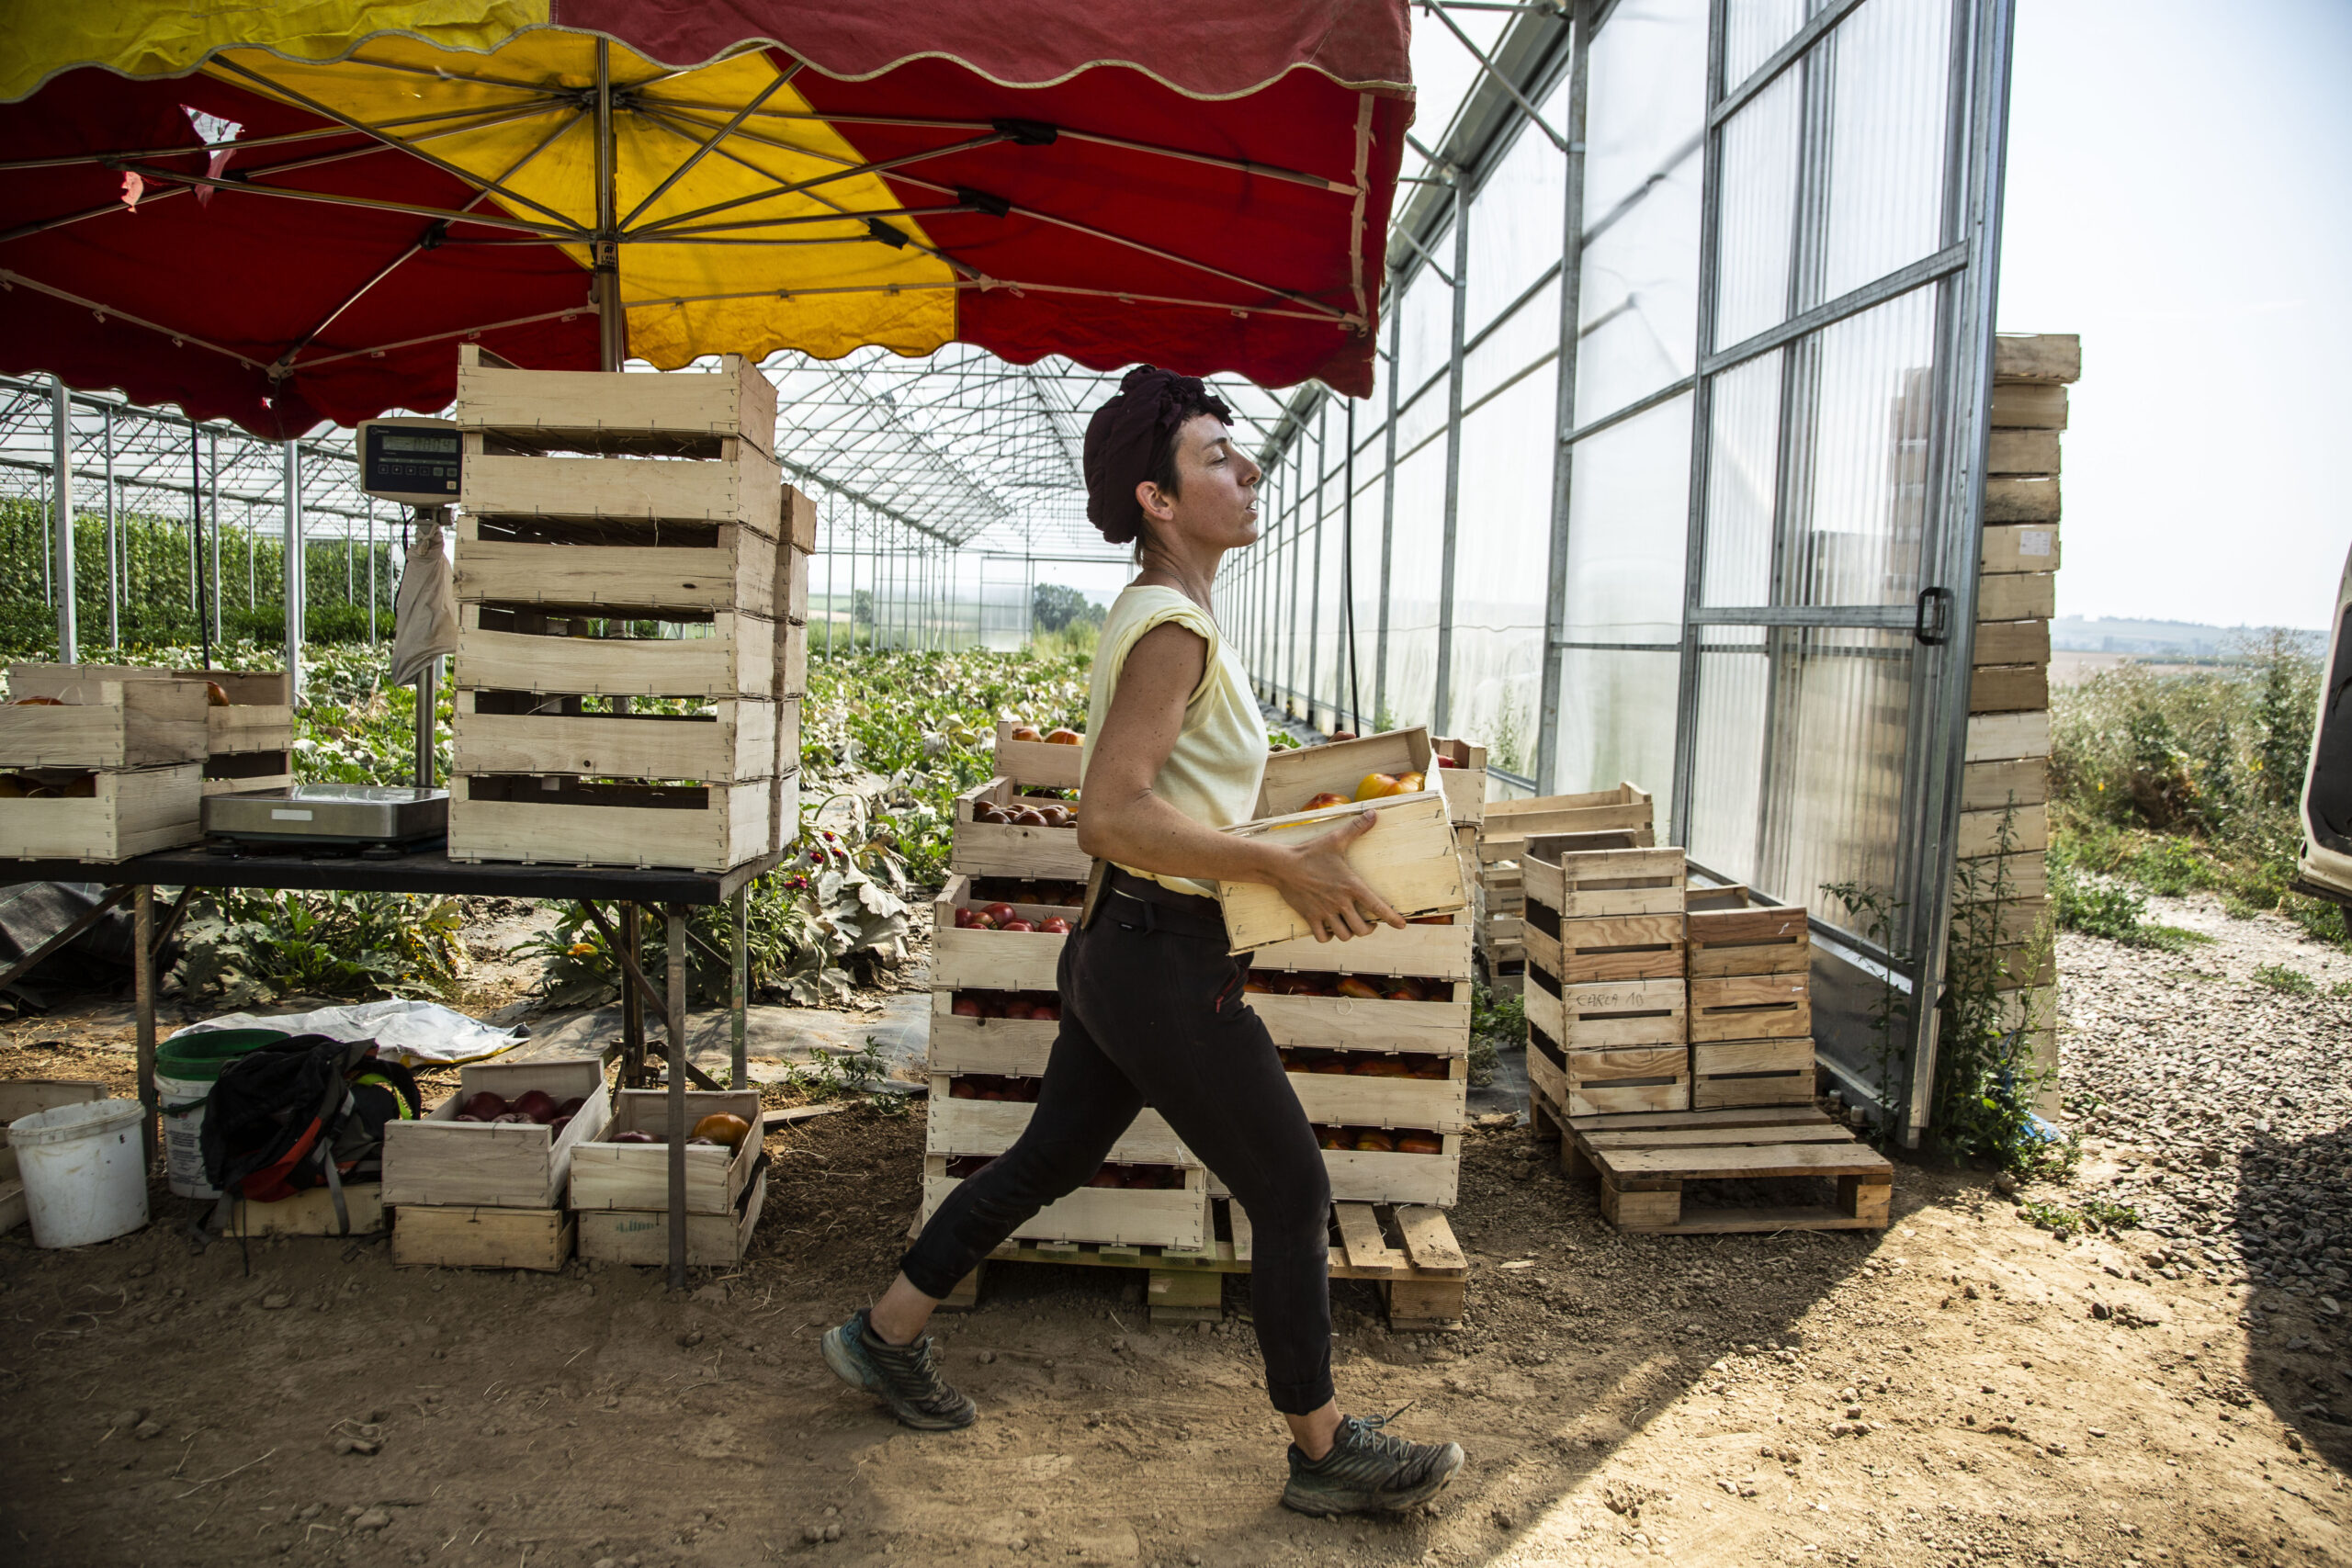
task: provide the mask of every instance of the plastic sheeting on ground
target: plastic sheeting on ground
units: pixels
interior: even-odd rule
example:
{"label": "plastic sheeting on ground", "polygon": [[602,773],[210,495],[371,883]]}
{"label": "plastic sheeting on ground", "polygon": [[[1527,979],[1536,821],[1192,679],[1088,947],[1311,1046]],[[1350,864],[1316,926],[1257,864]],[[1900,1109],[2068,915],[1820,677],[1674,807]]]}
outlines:
{"label": "plastic sheeting on ground", "polygon": [[314,1033],[343,1041],[376,1040],[380,1053],[407,1066],[447,1065],[480,1060],[510,1050],[528,1035],[527,1028],[501,1029],[439,1004],[422,1000],[396,998],[322,1009],[301,1013],[270,1015],[241,1012],[190,1024],[179,1033],[255,1027],[281,1030],[290,1033]]}

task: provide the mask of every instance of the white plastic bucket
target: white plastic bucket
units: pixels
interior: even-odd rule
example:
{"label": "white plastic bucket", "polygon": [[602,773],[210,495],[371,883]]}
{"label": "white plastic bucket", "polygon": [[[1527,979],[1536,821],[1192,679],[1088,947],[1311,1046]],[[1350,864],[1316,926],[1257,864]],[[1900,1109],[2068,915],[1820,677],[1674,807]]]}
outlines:
{"label": "white plastic bucket", "polygon": [[141,1227],[149,1219],[148,1190],[141,1134],[141,1106],[135,1100],[106,1100],[54,1108],[19,1118],[9,1125],[9,1145],[17,1152],[34,1244],[42,1248],[70,1247],[104,1241]]}
{"label": "white plastic bucket", "polygon": [[168,1187],[175,1195],[209,1201],[220,1195],[205,1179],[201,1145],[201,1130],[211,1082],[169,1077],[158,1072],[155,1082],[163,1112],[161,1116]]}

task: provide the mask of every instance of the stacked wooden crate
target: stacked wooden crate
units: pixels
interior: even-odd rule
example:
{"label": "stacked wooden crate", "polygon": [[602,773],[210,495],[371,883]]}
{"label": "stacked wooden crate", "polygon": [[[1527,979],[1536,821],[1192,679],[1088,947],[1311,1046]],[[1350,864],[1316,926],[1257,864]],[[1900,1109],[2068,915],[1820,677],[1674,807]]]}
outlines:
{"label": "stacked wooden crate", "polygon": [[1809,997],[1810,931],[1804,910],[1758,899],[1742,886],[1703,886],[1693,884],[1686,894],[1685,930],[1693,1110],[1811,1104],[1815,1098],[1815,1073]]}
{"label": "stacked wooden crate", "polygon": [[[565,1201],[575,1152],[597,1138],[611,1116],[611,1100],[599,1058],[477,1063],[461,1067],[459,1088],[417,1120],[393,1122],[385,1128],[380,1198],[394,1213],[392,1245],[395,1264],[557,1270],[571,1253],[576,1229]],[[461,1122],[457,1119],[473,1097],[486,1090],[510,1104],[535,1089],[560,1103],[582,1101],[563,1130],[539,1124]]]}
{"label": "stacked wooden crate", "polygon": [[1682,849],[1637,846],[1629,831],[1538,836],[1528,840],[1521,857],[1525,896],[1527,1067],[1537,1107],[1559,1120],[1615,1112],[1681,1111],[1691,1105],[1684,914],[1686,863]]}
{"label": "stacked wooden crate", "polygon": [[1638,848],[1655,843],[1652,796],[1626,783],[1611,790],[1487,802],[1476,845],[1476,867],[1473,886],[1473,914],[1478,957],[1487,988],[1499,994],[1519,995],[1523,986],[1523,887],[1519,858],[1530,836],[1595,831],[1634,832]]}
{"label": "stacked wooden crate", "polygon": [[[665,1143],[616,1142],[617,1134],[641,1132],[662,1137],[667,1127],[666,1089],[622,1089],[605,1126],[572,1150],[567,1188],[581,1256],[594,1260],[657,1266],[669,1260],[668,1192],[670,1152]],[[734,1115],[751,1130],[737,1145],[688,1145],[685,1154],[686,1263],[694,1267],[722,1267],[742,1261],[763,1205],[767,1176],[759,1092],[687,1090],[684,1092],[688,1128],[715,1114]]]}
{"label": "stacked wooden crate", "polygon": [[55,858],[112,863],[198,840],[209,736],[208,692],[203,679],[93,677],[85,667],[17,665],[11,668],[11,700],[0,712],[0,858]]}
{"label": "stacked wooden crate", "polygon": [[[2060,565],[2060,439],[2067,423],[2068,388],[2080,375],[2080,341],[2073,333],[1997,337],[1982,534],[1981,564],[1955,886],[1955,928],[1973,919],[1995,928],[2008,1024],[2031,1031],[2035,1066],[2053,1070],[2042,1110],[2055,1111],[2055,978],[2047,950],[2035,942],[2049,913],[2047,884],[2050,623],[2055,613],[2055,576]],[[2000,910],[1969,913],[1997,899]]]}
{"label": "stacked wooden crate", "polygon": [[519,371],[469,347],[462,352],[456,413],[467,447],[454,571],[460,615],[449,835],[451,859],[640,865],[720,872],[773,852],[797,837],[798,718],[806,675],[807,555],[815,547],[813,504],[784,482],[775,457],[775,391],[753,365],[730,355],[715,376]]}

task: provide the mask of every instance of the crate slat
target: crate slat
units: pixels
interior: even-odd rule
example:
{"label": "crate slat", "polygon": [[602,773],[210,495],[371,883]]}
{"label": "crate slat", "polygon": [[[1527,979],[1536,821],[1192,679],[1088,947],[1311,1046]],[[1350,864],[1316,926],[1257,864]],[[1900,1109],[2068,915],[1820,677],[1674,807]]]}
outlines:
{"label": "crate slat", "polygon": [[[1397,912],[1408,917],[1459,911],[1466,908],[1465,880],[1442,794],[1426,791],[1381,801],[1375,825],[1350,846],[1346,857],[1356,873]],[[1247,952],[1311,935],[1307,926],[1272,887],[1258,884],[1222,882],[1218,890],[1232,953]],[[1363,807],[1349,806],[1251,822],[1228,830],[1240,837],[1261,837],[1276,842],[1295,842],[1323,834]]]}
{"label": "crate slat", "polygon": [[598,784],[558,775],[459,775],[453,779],[448,812],[448,854],[451,861],[654,867],[722,873],[768,853],[775,840],[771,815],[776,795],[768,781],[723,784],[671,786]]}
{"label": "crate slat", "polygon": [[95,773],[91,795],[56,798],[0,798],[0,859],[73,859],[111,863],[142,854],[198,842],[202,837],[203,762],[192,761],[174,765]]}
{"label": "crate slat", "polygon": [[722,355],[717,373],[676,372],[653,375],[603,372],[527,370],[502,364],[485,364],[479,345],[461,345],[454,417],[461,431],[535,437],[549,444],[628,450],[634,441],[662,452],[680,448],[680,443],[741,437],[773,456],[777,406],[775,388],[751,360],[740,355]]}

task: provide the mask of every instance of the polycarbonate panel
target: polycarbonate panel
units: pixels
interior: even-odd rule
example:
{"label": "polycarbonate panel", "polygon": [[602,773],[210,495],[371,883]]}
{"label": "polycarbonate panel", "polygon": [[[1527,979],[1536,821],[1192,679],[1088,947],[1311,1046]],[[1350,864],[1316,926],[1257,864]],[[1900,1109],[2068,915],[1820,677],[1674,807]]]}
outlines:
{"label": "polycarbonate panel", "polygon": [[1746,883],[1755,878],[1770,674],[1762,627],[1711,626],[1703,629],[1698,665],[1694,766],[1687,832],[1690,856],[1715,873]]}
{"label": "polycarbonate panel", "polygon": [[1710,349],[1726,348],[1781,321],[1789,313],[1791,271],[1795,227],[1803,66],[1792,67],[1730,119],[1721,130],[1721,178],[1715,329]]}
{"label": "polycarbonate panel", "polygon": [[1465,354],[1464,406],[1470,409],[1514,376],[1541,380],[1555,400],[1556,377],[1547,368],[1541,377],[1526,378],[1523,373],[1555,354],[1559,329],[1559,288],[1555,280],[1540,288],[1491,332],[1485,341]]}
{"label": "polycarbonate panel", "polygon": [[[1416,273],[1398,301],[1402,340],[1399,348],[1399,450],[1443,425],[1446,412],[1443,381],[1451,353],[1452,289],[1426,265]],[[1451,269],[1452,243],[1449,230],[1430,244],[1432,251]]]}
{"label": "polycarbonate panel", "polygon": [[1933,406],[1933,355],[1937,286],[1930,285],[1828,327],[1794,350],[1810,356],[1819,389],[1806,440],[1791,444],[1798,477],[1790,581],[1794,603],[1812,605],[1908,604],[1917,592]]}
{"label": "polycarbonate panel", "polygon": [[[1581,263],[1575,423],[1588,424],[1691,372],[1696,346],[1696,295],[1701,228],[1702,152],[1693,141],[1683,158],[1660,173],[1643,196],[1587,241]],[[1588,232],[1611,211],[1587,202]]]}
{"label": "polycarbonate panel", "polygon": [[1797,31],[1810,12],[1819,7],[1813,0],[1728,0],[1725,17],[1724,88],[1727,92],[1738,86]]}
{"label": "polycarbonate panel", "polygon": [[[1565,222],[1565,154],[1521,117],[1512,143],[1498,165],[1481,181],[1470,208],[1470,243],[1474,265],[1468,273],[1467,333],[1474,337],[1561,259]],[[1547,123],[1559,128],[1567,119],[1565,82],[1539,107]]]}
{"label": "polycarbonate panel", "polygon": [[1702,604],[1712,606],[1757,606],[1772,603],[1772,554],[1779,478],[1780,427],[1783,389],[1783,352],[1775,350],[1713,378],[1711,391],[1706,547],[1703,557]]}
{"label": "polycarbonate panel", "polygon": [[1382,504],[1380,450],[1376,444],[1365,450],[1364,417],[1359,410],[1353,538],[1353,667],[1356,682],[1351,693],[1355,721],[1342,727],[1371,733],[1377,685],[1378,637],[1381,609],[1380,573]]}
{"label": "polycarbonate panel", "polygon": [[1662,835],[1670,820],[1679,658],[1676,651],[1566,649],[1561,651],[1561,710],[1558,733],[1557,791],[1579,794],[1629,783],[1654,795],[1655,817]]}
{"label": "polycarbonate panel", "polygon": [[1837,27],[1822,47],[1831,62],[1834,103],[1828,143],[1828,188],[1818,299],[1834,299],[1940,248],[1943,242],[1942,177],[1948,138],[1951,0],[1870,0]]}
{"label": "polycarbonate panel", "polygon": [[1681,161],[1704,127],[1708,7],[1705,0],[1622,0],[1592,39],[1589,65],[1585,172],[1588,223],[1623,201],[1661,171]]}
{"label": "polycarbonate panel", "polygon": [[1545,573],[1536,565],[1548,559],[1552,468],[1546,461],[1555,399],[1551,377],[1532,375],[1464,419],[1454,601],[1449,733],[1486,744],[1493,764],[1523,775],[1532,769],[1545,615]]}
{"label": "polycarbonate panel", "polygon": [[1391,714],[1382,728],[1427,722],[1433,711],[1438,593],[1441,581],[1444,457],[1442,441],[1400,462],[1396,473],[1392,571],[1391,629],[1386,691]]}
{"label": "polycarbonate panel", "polygon": [[1688,532],[1690,401],[1687,392],[1587,438],[1574,447],[1564,635],[1569,640],[1675,643],[1680,639]]}

